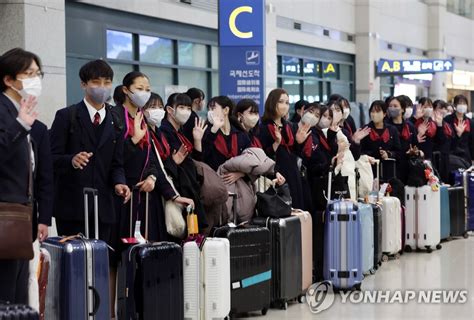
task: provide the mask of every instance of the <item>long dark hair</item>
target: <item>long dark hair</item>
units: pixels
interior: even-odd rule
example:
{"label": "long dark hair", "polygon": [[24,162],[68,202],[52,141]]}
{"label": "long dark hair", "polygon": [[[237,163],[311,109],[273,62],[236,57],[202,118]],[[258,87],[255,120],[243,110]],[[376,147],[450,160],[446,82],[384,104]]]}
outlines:
{"label": "long dark hair", "polygon": [[274,89],[269,93],[267,98],[265,102],[265,107],[264,114],[262,118],[263,121],[274,121],[277,115],[277,110],[276,112],[278,102],[282,94],[284,94],[288,95],[287,91],[281,88],[277,88],[275,89]]}
{"label": "long dark hair", "polygon": [[224,108],[228,107],[229,109],[228,118],[231,125],[238,129],[242,127],[234,114],[234,109],[235,107],[233,102],[229,97],[225,96],[217,96],[210,99],[214,102],[209,106],[214,106],[216,103],[220,105],[223,109]]}
{"label": "long dark hair", "polygon": [[135,79],[142,77],[148,79],[149,79],[148,76],[141,72],[137,71],[132,71],[125,75],[124,79],[123,77],[122,85],[117,86],[114,91],[113,98],[116,104],[124,104],[126,100],[126,96],[124,92],[123,91],[123,86],[130,90],[130,86],[134,83]]}

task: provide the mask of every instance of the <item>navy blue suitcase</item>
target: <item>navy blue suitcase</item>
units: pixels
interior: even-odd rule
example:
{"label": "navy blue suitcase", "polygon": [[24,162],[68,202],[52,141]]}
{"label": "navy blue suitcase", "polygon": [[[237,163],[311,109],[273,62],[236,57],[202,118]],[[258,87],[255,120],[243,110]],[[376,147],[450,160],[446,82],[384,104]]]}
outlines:
{"label": "navy blue suitcase", "polygon": [[[169,242],[160,242],[156,243],[145,243],[132,245],[122,253],[122,259],[118,269],[117,294],[117,320],[150,320],[154,319],[173,320],[181,320],[184,316],[183,260],[182,249],[178,244]],[[146,198],[145,240],[147,239],[148,221],[148,192]],[[131,215],[133,208],[133,194],[131,204]]]}
{"label": "navy blue suitcase", "polygon": [[[77,319],[95,319],[99,320],[110,319],[109,280],[109,267],[108,246],[104,241],[93,239],[88,239],[88,209],[86,205],[85,209],[86,223],[86,237],[81,236],[69,237],[50,237],[41,244],[50,253],[51,259],[48,284],[46,294],[46,302],[45,319],[54,320]],[[84,188],[84,195],[87,203],[87,194],[94,194],[95,237],[98,237],[98,191],[94,189]]]}

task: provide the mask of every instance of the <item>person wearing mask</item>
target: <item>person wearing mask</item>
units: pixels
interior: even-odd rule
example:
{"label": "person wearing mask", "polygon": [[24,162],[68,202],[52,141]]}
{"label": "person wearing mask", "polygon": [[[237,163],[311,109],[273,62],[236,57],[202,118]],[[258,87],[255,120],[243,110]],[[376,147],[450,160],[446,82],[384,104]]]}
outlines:
{"label": "person wearing mask", "polygon": [[[0,208],[0,214],[5,210],[4,205],[13,204],[22,205],[32,213],[32,234],[23,236],[42,242],[48,237],[48,227],[51,223],[53,203],[53,171],[49,137],[46,125],[38,120],[37,99],[41,94],[43,73],[40,58],[35,54],[16,47],[0,56],[0,191],[0,201],[3,205]],[[20,304],[28,304],[28,298],[29,261],[24,259],[0,259],[0,300]]]}
{"label": "person wearing mask", "polygon": [[198,113],[203,110],[205,95],[202,89],[196,88],[190,88],[186,93],[192,101],[192,107],[191,115],[188,120],[183,127],[183,133],[188,140],[191,141],[193,140],[193,132],[195,125],[196,119],[199,119]]}
{"label": "person wearing mask", "polygon": [[462,95],[458,95],[454,97],[453,105],[456,113],[446,116],[445,121],[450,124],[455,131],[455,135],[452,144],[451,149],[453,154],[462,158],[469,163],[471,163],[474,155],[474,132],[473,121],[466,116],[468,109],[468,101],[466,97]]}
{"label": "person wearing mask", "polygon": [[[151,151],[151,135],[144,118],[143,108],[150,98],[151,94],[149,79],[144,73],[134,71],[127,74],[123,80],[123,95],[119,100],[120,105],[113,108],[112,112],[119,128],[123,127],[124,149],[123,155],[125,175],[127,184],[131,189],[135,186],[140,188],[140,192],[151,192],[157,187],[159,194],[166,200],[173,200],[178,204],[186,206],[190,204],[194,205],[192,200],[181,196],[175,191],[169,183],[157,160],[155,153]],[[122,221],[121,228],[121,237],[128,237],[130,226],[128,225],[130,212],[128,208],[120,203],[116,203],[122,212],[121,217]],[[144,219],[144,202],[138,203],[138,201],[134,203],[138,207],[133,209],[134,212],[139,212],[138,217]],[[143,231],[145,226],[141,225]],[[150,208],[154,204],[150,203]],[[150,230],[154,226],[149,226]]]}
{"label": "person wearing mask", "polygon": [[[396,98],[401,101],[403,100],[405,105],[406,105],[405,111],[403,116],[404,120],[409,121],[412,125],[413,123],[413,126],[416,121],[415,115],[414,111],[415,107],[412,100],[408,96],[404,95],[400,95]],[[419,116],[417,117],[419,117],[422,115],[419,113],[418,112]]]}
{"label": "person wearing mask", "polygon": [[250,147],[263,148],[260,140],[258,137],[258,123],[260,119],[259,114],[259,109],[257,104],[254,100],[250,99],[243,99],[239,101],[234,109],[233,114],[238,121],[242,130],[246,132],[250,140]]}
{"label": "person wearing mask", "polygon": [[308,101],[301,99],[294,104],[294,113],[290,120],[293,124],[295,124],[299,123],[304,112],[306,107],[309,103]]}
{"label": "person wearing mask", "polygon": [[423,153],[426,160],[431,160],[435,144],[441,145],[445,143],[446,137],[443,130],[443,116],[438,112],[433,112],[433,105],[431,99],[422,96],[419,101],[419,105],[416,113],[422,116],[416,116],[415,127],[417,130],[417,137],[418,147]]}
{"label": "person wearing mask", "polygon": [[338,101],[341,105],[343,108],[343,117],[342,128],[344,128],[349,135],[348,139],[353,137],[352,136],[356,131],[356,127],[355,122],[353,118],[350,114],[351,110],[350,104],[348,100],[342,96],[338,94],[332,94],[329,98],[329,100],[328,105],[329,105],[334,101]]}
{"label": "person wearing mask", "polygon": [[[436,141],[433,150],[433,163],[440,175],[441,180],[446,183],[450,183],[450,158],[451,146],[455,133],[454,128],[450,124],[443,120],[447,114],[447,105],[445,101],[441,100],[437,100],[433,102],[434,113],[438,115],[434,117],[442,123],[442,131],[445,139]],[[438,127],[438,130],[441,130],[441,128]]]}
{"label": "person wearing mask", "polygon": [[292,199],[292,207],[301,209],[305,209],[304,196],[302,185],[301,176],[298,166],[298,152],[296,144],[303,144],[306,139],[310,134],[308,125],[299,126],[298,130],[294,134],[291,124],[283,118],[288,113],[289,107],[289,95],[284,89],[278,88],[271,91],[268,96],[265,103],[265,110],[259,130],[259,137],[262,144],[263,148],[268,156],[276,161],[276,166],[275,170],[281,173],[286,180],[289,186]]}
{"label": "person wearing mask", "polygon": [[397,177],[405,184],[407,183],[408,175],[408,157],[407,153],[417,145],[417,131],[413,124],[406,119],[405,115],[407,108],[407,100],[402,98],[400,95],[396,97],[391,97],[388,101],[388,114],[387,123],[393,126],[397,129],[400,142],[400,157],[397,166]]}
{"label": "person wearing mask", "polygon": [[[158,94],[152,93],[150,99],[143,109],[148,124],[151,130],[151,136],[154,147],[153,149],[156,153],[157,158],[160,157],[166,172],[170,177],[175,188],[181,195],[194,200],[195,211],[198,216],[198,221],[201,225],[205,225],[205,214],[199,197],[200,191],[199,183],[196,176],[194,164],[188,157],[189,153],[183,143],[179,146],[174,146],[169,142],[164,133],[160,130],[160,126],[165,117],[166,113],[162,99]],[[160,239],[168,240],[178,242],[182,239],[175,239],[166,232],[165,226],[164,215],[159,215],[159,226],[160,228],[159,233]]]}
{"label": "person wearing mask", "polygon": [[[210,107],[207,118],[208,118],[209,126],[204,137],[203,150],[203,160],[212,168],[217,171],[218,167],[231,158],[241,154],[244,149],[250,147],[251,142],[247,134],[239,130],[240,124],[236,118],[232,114],[234,107],[233,102],[226,96],[213,97],[213,103]],[[233,183],[237,180],[242,177],[242,173],[227,173],[223,178],[226,183]]]}
{"label": "person wearing mask", "polygon": [[[397,129],[391,125],[385,123],[384,118],[386,117],[387,107],[384,101],[378,100],[371,103],[369,110],[371,121],[365,127],[370,129],[370,134],[361,140],[361,153],[380,160],[386,160],[390,158],[394,159],[398,161],[400,158],[400,144],[399,135]],[[391,175],[387,173],[387,175],[383,174],[385,176]],[[374,175],[376,174],[374,169]]]}

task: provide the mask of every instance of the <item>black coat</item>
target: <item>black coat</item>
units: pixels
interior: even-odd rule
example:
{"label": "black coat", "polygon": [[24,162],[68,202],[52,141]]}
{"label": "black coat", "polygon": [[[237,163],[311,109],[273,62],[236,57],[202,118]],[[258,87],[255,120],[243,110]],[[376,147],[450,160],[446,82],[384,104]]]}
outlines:
{"label": "black coat", "polygon": [[397,163],[397,177],[405,184],[406,184],[408,177],[409,172],[408,157],[409,156],[405,153],[409,150],[410,146],[418,146],[417,137],[417,131],[413,124],[409,121],[403,120],[401,124],[394,124],[391,118],[386,122],[395,127],[397,130],[400,142],[400,155],[399,160]]}
{"label": "black coat", "polygon": [[[99,190],[99,219],[104,223],[116,223],[116,216],[113,204],[114,188],[115,184],[126,184],[123,166],[123,139],[115,130],[112,117],[109,110],[106,110],[106,116],[101,125],[103,130],[99,140],[96,134],[85,103],[82,101],[75,105],[62,109],[57,112],[50,131],[51,146],[55,173],[55,186],[56,194],[54,206],[54,216],[59,219],[80,221],[84,221],[84,210],[83,187],[91,187]],[[73,168],[71,161],[76,154],[84,151],[93,153],[89,163],[83,170]]]}
{"label": "black coat", "polygon": [[33,240],[36,236],[37,224],[41,224],[50,225],[53,208],[53,200],[54,196],[53,185],[53,171],[49,139],[46,126],[38,120],[34,122],[30,131],[28,132],[16,119],[18,112],[12,102],[2,92],[0,94],[0,201],[25,204],[29,201],[28,194],[29,160],[29,148],[27,138],[28,133],[29,133],[35,157],[35,169],[33,173],[33,203],[34,207],[33,216]]}
{"label": "black coat", "polygon": [[[305,209],[302,181],[297,162],[298,154],[296,143],[292,126],[287,122],[283,121],[283,127],[281,130],[282,138],[282,142],[276,151],[273,150],[274,139],[269,129],[269,125],[274,125],[273,121],[262,121],[260,128],[259,137],[266,154],[276,162],[275,171],[281,173],[285,178],[289,186],[292,199],[292,207],[300,209]],[[288,132],[290,133],[293,139],[290,139]],[[288,145],[284,146],[284,141]]]}
{"label": "black coat", "polygon": [[444,120],[451,125],[454,131],[454,135],[451,146],[451,150],[454,155],[461,157],[470,163],[473,159],[474,155],[474,121],[470,119],[464,115],[464,120],[468,120],[468,126],[460,138],[456,133],[455,129],[456,117],[456,113],[446,116]]}

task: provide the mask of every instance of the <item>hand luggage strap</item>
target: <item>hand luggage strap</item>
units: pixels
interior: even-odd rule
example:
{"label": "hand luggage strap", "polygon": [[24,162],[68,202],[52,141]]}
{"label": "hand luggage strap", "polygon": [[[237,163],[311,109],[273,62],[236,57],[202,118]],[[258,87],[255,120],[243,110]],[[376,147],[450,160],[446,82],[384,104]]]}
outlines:
{"label": "hand luggage strap", "polygon": [[94,217],[95,239],[99,239],[99,235],[98,202],[98,190],[94,188],[85,187],[84,189],[83,187],[84,201],[84,206],[85,228],[85,234],[86,238],[89,238],[89,207],[88,194],[92,194],[94,198]]}
{"label": "hand luggage strap", "polygon": [[[133,205],[134,191],[140,190],[140,187],[134,186],[133,187],[131,192],[130,203],[130,238],[132,238],[134,234],[133,231]],[[150,193],[146,192],[145,197],[145,234],[144,238],[148,241],[148,229],[149,209],[149,194]],[[139,220],[139,216],[137,212],[137,221]],[[139,207],[138,210],[139,212]]]}

